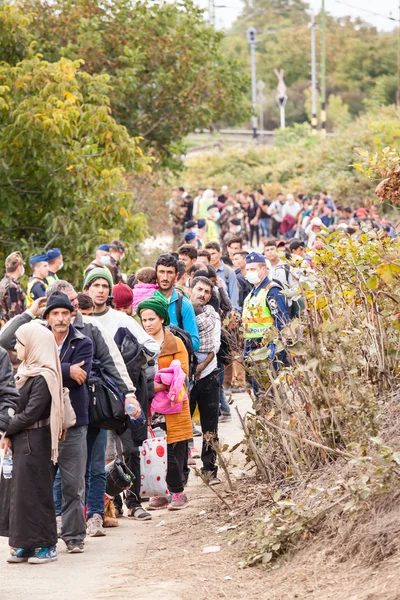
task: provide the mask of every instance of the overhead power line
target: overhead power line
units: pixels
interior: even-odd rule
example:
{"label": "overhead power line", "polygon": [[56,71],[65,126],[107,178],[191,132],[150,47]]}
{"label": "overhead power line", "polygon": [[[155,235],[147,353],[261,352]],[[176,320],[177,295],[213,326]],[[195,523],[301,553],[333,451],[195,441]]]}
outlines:
{"label": "overhead power line", "polygon": [[372,11],[344,2],[340,0],[335,0],[336,3],[349,7],[354,8],[362,12],[367,13],[371,15],[376,16],[399,23],[400,21],[399,19],[388,15],[385,15]]}

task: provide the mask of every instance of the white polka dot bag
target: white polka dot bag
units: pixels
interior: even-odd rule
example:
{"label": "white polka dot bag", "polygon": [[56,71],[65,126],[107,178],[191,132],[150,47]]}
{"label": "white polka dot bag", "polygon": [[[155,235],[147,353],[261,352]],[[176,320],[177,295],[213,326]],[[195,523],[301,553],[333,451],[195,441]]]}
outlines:
{"label": "white polka dot bag", "polygon": [[149,428],[150,437],[145,440],[140,448],[140,462],[141,484],[140,494],[142,498],[149,498],[154,496],[165,497],[169,495],[166,482],[167,466],[167,438],[166,434],[161,437],[155,437],[152,429]]}

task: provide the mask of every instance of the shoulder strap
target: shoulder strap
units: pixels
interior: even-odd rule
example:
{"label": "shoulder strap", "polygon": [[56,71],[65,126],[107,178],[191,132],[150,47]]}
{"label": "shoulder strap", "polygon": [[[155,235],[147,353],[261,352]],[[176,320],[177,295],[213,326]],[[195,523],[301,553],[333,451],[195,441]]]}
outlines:
{"label": "shoulder strap", "polygon": [[227,287],[228,287],[229,279],[230,270],[228,266],[229,265],[224,264],[224,276]]}
{"label": "shoulder strap", "polygon": [[178,324],[178,326],[182,329],[184,329],[183,324],[182,311],[183,297],[182,295],[178,295],[178,299],[176,303],[176,313]]}
{"label": "shoulder strap", "polygon": [[286,281],[289,285],[290,268],[290,266],[286,263],[284,264],[284,268],[286,275]]}

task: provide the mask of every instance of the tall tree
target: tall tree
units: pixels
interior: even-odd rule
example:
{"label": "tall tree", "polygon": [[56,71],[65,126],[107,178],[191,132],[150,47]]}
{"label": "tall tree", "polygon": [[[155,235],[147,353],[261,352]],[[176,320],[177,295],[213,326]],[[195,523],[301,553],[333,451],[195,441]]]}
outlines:
{"label": "tall tree", "polygon": [[[89,258],[99,241],[109,240],[113,236],[120,236],[128,242],[132,254],[146,231],[146,222],[142,214],[134,214],[132,196],[126,192],[125,172],[141,173],[149,168],[149,162],[138,145],[138,140],[130,137],[125,127],[116,123],[110,114],[109,101],[109,77],[105,75],[91,75],[80,70],[81,64],[64,58],[52,64],[37,57],[26,58],[14,65],[3,62],[6,57],[17,61],[19,52],[11,52],[11,42],[0,49],[0,87],[0,208],[2,227],[0,238],[0,258],[18,248],[25,253],[43,250],[50,245],[61,245],[66,259],[67,273],[76,283],[80,283],[82,262]],[[5,5],[0,8],[0,24],[6,17],[12,20],[14,38],[29,43],[27,24],[18,14],[13,17]],[[30,53],[28,45],[21,55]]]}
{"label": "tall tree", "polygon": [[143,136],[145,147],[152,149],[156,156],[168,157],[176,151],[176,143],[197,127],[209,127],[225,119],[237,123],[250,115],[250,107],[247,95],[249,81],[237,59],[228,59],[220,50],[222,34],[205,24],[203,12],[190,0],[155,3],[144,1],[118,0],[105,4],[97,0],[58,0],[52,1],[24,0],[24,10],[33,15],[33,28],[39,51],[50,61],[58,60],[62,56],[75,60],[84,59],[83,69],[91,74],[108,73],[112,87],[111,104],[114,117],[127,128],[131,135]]}

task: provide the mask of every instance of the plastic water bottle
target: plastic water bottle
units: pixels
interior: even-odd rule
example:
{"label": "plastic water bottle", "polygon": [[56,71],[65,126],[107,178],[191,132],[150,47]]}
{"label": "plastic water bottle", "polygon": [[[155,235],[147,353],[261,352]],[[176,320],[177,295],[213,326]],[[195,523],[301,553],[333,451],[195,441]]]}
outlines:
{"label": "plastic water bottle", "polygon": [[5,453],[3,459],[3,473],[4,479],[12,479],[13,461],[12,452],[9,448]]}
{"label": "plastic water bottle", "polygon": [[163,437],[166,435],[166,431],[160,427],[156,427],[153,431],[155,437],[158,438]]}
{"label": "plastic water bottle", "polygon": [[130,416],[131,421],[131,425],[135,426],[132,428],[137,428],[145,424],[146,421],[144,415],[142,411],[140,412],[139,416],[135,417],[131,416],[136,412],[136,408],[133,404],[128,404],[125,406],[127,414]]}

